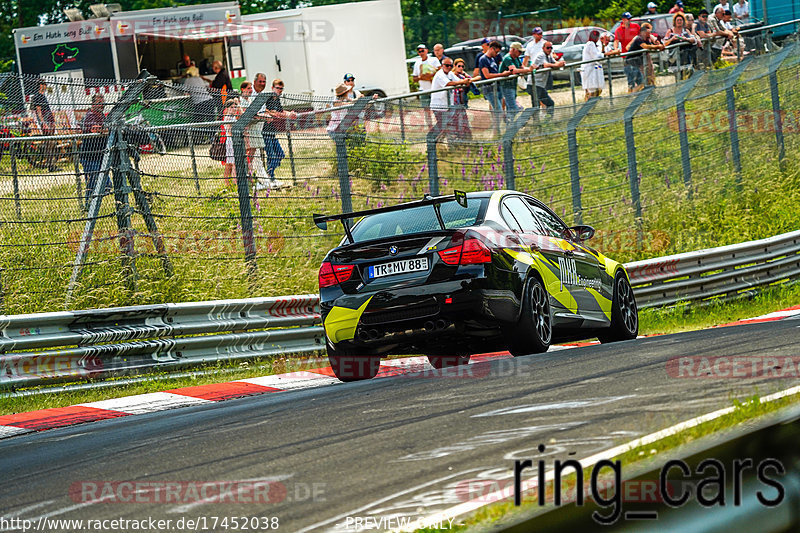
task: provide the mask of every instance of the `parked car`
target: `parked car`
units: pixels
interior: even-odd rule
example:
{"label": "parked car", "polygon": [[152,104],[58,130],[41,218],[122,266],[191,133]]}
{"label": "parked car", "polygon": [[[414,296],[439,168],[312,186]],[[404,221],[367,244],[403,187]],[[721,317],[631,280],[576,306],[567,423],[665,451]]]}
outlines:
{"label": "parked car", "polygon": [[[482,53],[481,42],[483,38],[479,38],[456,43],[445,50],[445,55],[454,59],[461,58],[465,61],[467,69],[470,73],[472,68],[474,68],[477,56]],[[519,42],[524,46],[527,42],[525,38],[515,35],[502,35],[500,36],[488,36],[488,40],[497,40],[503,45],[501,52],[504,54],[508,53],[509,47],[513,42]]]}

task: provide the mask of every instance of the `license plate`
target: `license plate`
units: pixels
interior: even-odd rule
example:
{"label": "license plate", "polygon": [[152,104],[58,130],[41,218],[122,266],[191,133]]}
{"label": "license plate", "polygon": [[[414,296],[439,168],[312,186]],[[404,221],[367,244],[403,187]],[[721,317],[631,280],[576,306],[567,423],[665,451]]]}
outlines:
{"label": "license plate", "polygon": [[428,269],[428,257],[419,257],[417,258],[401,260],[392,262],[369,266],[368,269],[368,279],[372,279],[387,276],[419,271],[424,271]]}

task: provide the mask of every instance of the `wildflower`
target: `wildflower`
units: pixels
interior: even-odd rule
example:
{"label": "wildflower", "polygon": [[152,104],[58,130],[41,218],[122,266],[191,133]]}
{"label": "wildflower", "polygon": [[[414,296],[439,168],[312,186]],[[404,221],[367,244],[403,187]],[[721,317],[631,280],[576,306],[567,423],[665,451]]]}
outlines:
{"label": "wildflower", "polygon": [[380,201],[378,202],[376,207],[379,209],[382,207],[383,207],[383,202]]}
{"label": "wildflower", "polygon": [[544,173],[545,169],[545,163],[543,163],[542,166],[540,173]]}
{"label": "wildflower", "polygon": [[448,182],[449,181],[445,178],[444,180],[443,178],[443,186],[447,186]]}

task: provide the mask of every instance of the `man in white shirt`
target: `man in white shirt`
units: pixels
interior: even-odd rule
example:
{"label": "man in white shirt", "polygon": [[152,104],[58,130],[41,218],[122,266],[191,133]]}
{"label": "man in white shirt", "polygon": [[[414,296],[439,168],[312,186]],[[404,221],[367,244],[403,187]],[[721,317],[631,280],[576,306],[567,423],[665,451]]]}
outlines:
{"label": "man in white shirt", "polygon": [[[451,116],[450,109],[452,101],[452,90],[443,90],[431,94],[430,108],[434,112],[437,121],[436,128],[438,133],[437,136],[446,131],[449,120]],[[450,57],[445,57],[440,70],[436,72],[432,81],[432,90],[441,89],[452,86],[469,85],[472,79],[468,78],[460,79],[453,74],[453,61]]]}
{"label": "man in white shirt", "polygon": [[739,0],[739,2],[733,4],[732,12],[740,24],[750,24],[750,15],[749,2],[746,0]]}
{"label": "man in white shirt", "polygon": [[[412,74],[414,81],[419,83],[420,91],[427,91],[431,89],[433,77],[441,65],[437,58],[428,54],[428,50],[425,44],[419,44],[416,51],[419,55],[414,64]],[[431,94],[420,95],[420,99],[423,107],[426,108],[430,106]]]}
{"label": "man in white shirt", "polygon": [[[532,62],[533,58],[537,57],[542,50],[542,47],[545,41],[543,39],[543,32],[542,28],[537,26],[532,31],[532,40],[528,42],[525,48],[522,66],[525,68],[533,67]],[[529,76],[527,83],[527,90],[529,94],[532,94],[533,88],[532,76]]]}

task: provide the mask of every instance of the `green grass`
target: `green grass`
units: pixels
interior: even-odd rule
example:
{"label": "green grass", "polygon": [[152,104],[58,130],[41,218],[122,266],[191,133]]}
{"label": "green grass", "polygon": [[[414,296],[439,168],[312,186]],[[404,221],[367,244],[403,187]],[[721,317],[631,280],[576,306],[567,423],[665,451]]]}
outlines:
{"label": "green grass", "polygon": [[[758,393],[742,399],[732,399],[733,411],[727,414],[651,443],[640,446],[609,459],[613,461],[620,460],[624,470],[629,471],[645,461],[650,465],[659,462],[659,454],[676,449],[709,436],[733,430],[738,426],[754,421],[800,402],[800,393],[767,402],[761,404]],[[539,507],[537,493],[527,493],[523,496],[522,505],[517,507],[511,502],[506,501],[489,504],[464,518],[457,519],[453,529],[442,530],[432,528],[418,529],[417,532],[486,530],[499,523],[507,523],[543,509],[552,510],[555,506],[549,505],[544,508]],[[573,473],[562,479],[562,487],[566,490],[575,487],[576,477]],[[590,480],[593,467],[584,468],[583,480]],[[553,490],[553,483],[549,482],[546,488],[548,496]],[[656,427],[651,430],[656,431],[664,428]],[[585,484],[584,489],[589,487]]]}

